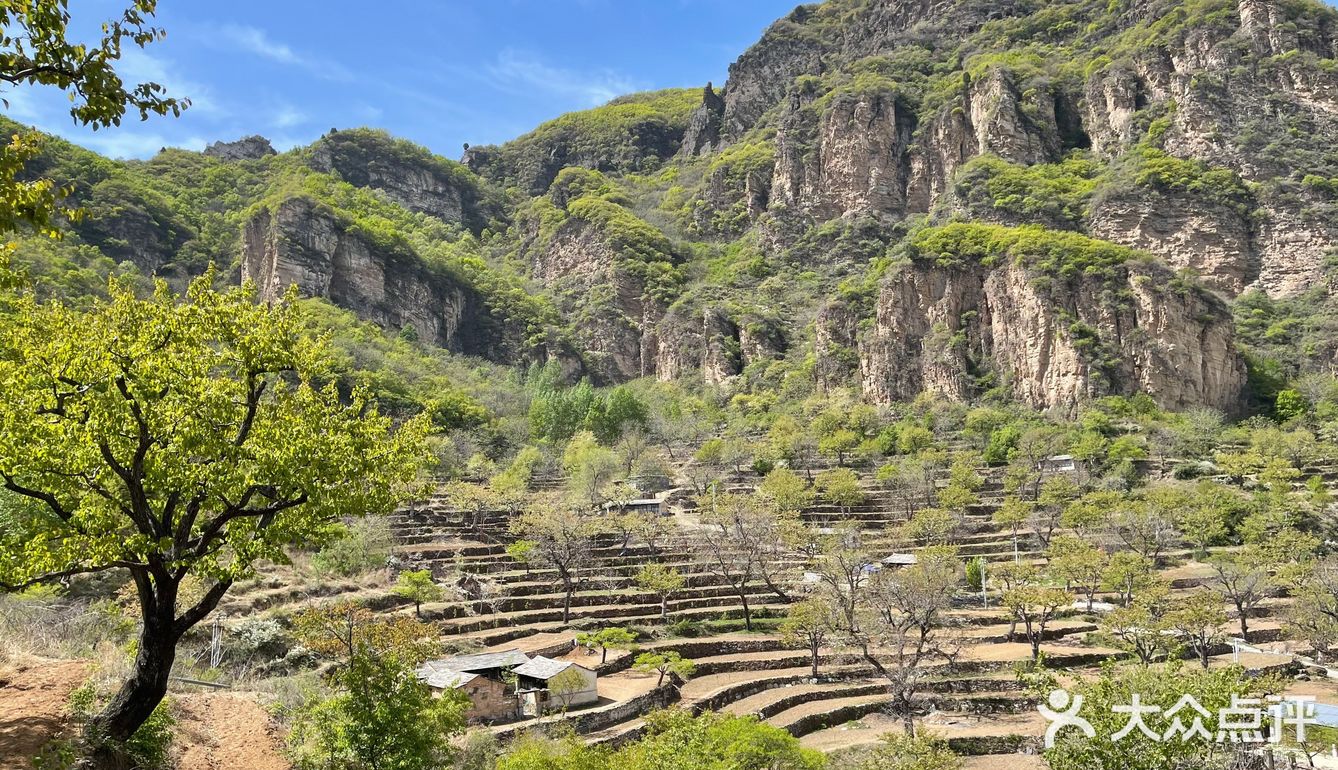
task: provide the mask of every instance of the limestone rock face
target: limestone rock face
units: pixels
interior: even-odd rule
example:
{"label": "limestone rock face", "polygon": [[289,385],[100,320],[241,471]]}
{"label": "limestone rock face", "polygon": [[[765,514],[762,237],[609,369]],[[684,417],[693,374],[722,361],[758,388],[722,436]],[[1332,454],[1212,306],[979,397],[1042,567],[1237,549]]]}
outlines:
{"label": "limestone rock face", "polygon": [[620,382],[651,374],[655,367],[654,327],[663,311],[645,296],[645,288],[633,274],[621,268],[619,254],[598,229],[586,222],[573,218],[562,224],[543,248],[533,250],[532,274],[545,285],[555,289],[563,310],[574,319],[572,326],[585,361],[585,371],[598,383]]}
{"label": "limestone rock face", "polygon": [[864,394],[876,403],[910,399],[925,391],[958,401],[972,395],[976,373],[992,370],[1025,404],[1072,414],[1082,400],[1143,390],[1168,409],[1204,405],[1230,412],[1240,409],[1246,370],[1234,347],[1232,325],[1219,300],[1199,291],[1168,288],[1169,273],[1151,264],[1132,263],[1120,270],[1116,287],[1128,293],[1128,299],[1111,301],[1108,287],[1098,280],[1082,278],[1045,285],[1014,264],[991,268],[943,268],[911,266],[886,282],[877,299],[875,325],[858,346]]}
{"label": "limestone rock face", "polygon": [[1093,206],[1088,229],[1096,237],[1156,254],[1173,267],[1193,269],[1208,285],[1235,296],[1259,278],[1259,260],[1254,243],[1254,235],[1248,213],[1224,204],[1185,195],[1144,194],[1100,201]]}
{"label": "limestone rock face", "polygon": [[704,89],[702,104],[692,113],[684,136],[680,153],[687,156],[695,156],[718,150],[721,143],[721,130],[726,102],[714,90],[712,84],[708,83]]}
{"label": "limestone rock face", "polygon": [[314,170],[333,174],[355,186],[373,189],[410,211],[427,214],[452,224],[461,224],[477,231],[486,223],[489,212],[481,210],[477,182],[464,166],[423,153],[419,155],[395,151],[395,142],[367,130],[329,133],[314,145],[309,161]]}
{"label": "limestone rock face", "polygon": [[323,297],[389,329],[412,328],[420,340],[457,351],[470,352],[476,347],[462,329],[471,305],[467,292],[448,278],[430,271],[415,255],[386,253],[356,233],[350,232],[342,222],[328,210],[306,198],[292,198],[256,214],[243,228],[242,278],[254,282],[263,301],[275,301],[293,284],[306,296]]}
{"label": "limestone rock face", "polygon": [[268,139],[259,135],[253,135],[231,142],[216,141],[208,145],[202,153],[207,156],[218,158],[225,161],[256,160],[276,153]]}

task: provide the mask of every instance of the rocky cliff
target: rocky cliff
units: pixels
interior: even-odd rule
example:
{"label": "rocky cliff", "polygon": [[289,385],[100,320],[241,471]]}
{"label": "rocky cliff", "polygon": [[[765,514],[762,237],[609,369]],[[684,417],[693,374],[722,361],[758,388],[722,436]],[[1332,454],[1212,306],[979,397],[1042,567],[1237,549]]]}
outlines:
{"label": "rocky cliff", "polygon": [[490,199],[480,180],[463,165],[432,155],[421,148],[378,131],[358,129],[330,132],[311,147],[309,153],[311,167],[318,171],[331,174],[355,186],[376,190],[389,200],[411,211],[430,215],[449,223],[463,225],[477,233],[501,212],[498,203]]}
{"label": "rocky cliff", "polygon": [[[1110,280],[1080,278],[1060,283],[1040,282],[1024,268],[1012,263],[993,268],[938,268],[916,265],[900,271],[883,285],[876,298],[874,327],[857,345],[860,378],[866,396],[878,404],[912,399],[924,392],[963,402],[979,394],[986,385],[1005,384],[1024,404],[1074,415],[1082,402],[1101,396],[1145,392],[1167,407],[1181,409],[1202,405],[1233,413],[1241,409],[1246,370],[1234,346],[1232,326],[1221,301],[1193,288],[1168,289],[1171,274],[1151,262],[1132,262]],[[824,360],[833,354],[833,339],[854,338],[849,327],[828,332],[819,352]]]}
{"label": "rocky cliff", "polygon": [[242,279],[254,282],[262,299],[273,301],[294,284],[304,296],[325,297],[365,318],[392,329],[411,328],[420,340],[458,351],[476,349],[477,343],[462,333],[469,313],[476,310],[466,290],[446,275],[428,268],[413,253],[379,244],[348,228],[334,212],[307,198],[297,196],[261,210],[247,222],[243,231],[241,269]]}

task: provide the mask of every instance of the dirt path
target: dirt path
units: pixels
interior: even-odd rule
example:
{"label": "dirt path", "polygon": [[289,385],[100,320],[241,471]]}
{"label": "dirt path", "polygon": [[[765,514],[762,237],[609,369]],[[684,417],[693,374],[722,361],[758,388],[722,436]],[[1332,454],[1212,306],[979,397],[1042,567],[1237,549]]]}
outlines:
{"label": "dirt path", "polygon": [[87,665],[81,661],[62,661],[32,659],[0,668],[0,770],[30,770],[32,757],[51,741],[64,733],[70,727],[66,709],[69,694],[83,683],[87,676]]}
{"label": "dirt path", "polygon": [[282,753],[282,740],[269,715],[259,703],[243,694],[211,693],[179,695],[173,698],[177,720],[175,741],[178,754],[177,770],[290,770],[291,766]]}

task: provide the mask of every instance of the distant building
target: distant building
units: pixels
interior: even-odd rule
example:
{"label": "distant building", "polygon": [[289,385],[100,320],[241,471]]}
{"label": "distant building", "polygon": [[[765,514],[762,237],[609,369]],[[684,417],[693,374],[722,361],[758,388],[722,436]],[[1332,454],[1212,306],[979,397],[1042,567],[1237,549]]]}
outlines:
{"label": "distant building", "polygon": [[1040,464],[1042,472],[1058,472],[1071,473],[1077,470],[1076,462],[1073,456],[1069,455],[1057,455],[1043,459]]}
{"label": "distant building", "polygon": [[517,695],[520,700],[520,713],[529,716],[537,716],[548,712],[598,702],[597,673],[592,670],[571,662],[553,660],[542,656],[537,656],[512,671],[517,678]]}
{"label": "distant building", "polygon": [[881,564],[885,567],[892,568],[896,568],[912,566],[918,563],[918,559],[916,555],[912,553],[894,553],[881,560]]}
{"label": "distant building", "polygon": [[574,663],[553,660],[542,656],[530,657],[517,648],[500,652],[460,656],[429,661],[418,668],[415,674],[438,695],[447,690],[456,690],[466,695],[472,705],[466,717],[472,721],[501,721],[524,716],[537,716],[544,713],[598,701],[597,672]]}
{"label": "distant building", "polygon": [[461,656],[429,661],[418,668],[416,673],[438,696],[447,689],[461,691],[469,698],[471,705],[466,717],[472,721],[494,721],[512,719],[518,715],[518,701],[507,682],[514,669],[528,662],[529,657],[517,649],[500,652]]}

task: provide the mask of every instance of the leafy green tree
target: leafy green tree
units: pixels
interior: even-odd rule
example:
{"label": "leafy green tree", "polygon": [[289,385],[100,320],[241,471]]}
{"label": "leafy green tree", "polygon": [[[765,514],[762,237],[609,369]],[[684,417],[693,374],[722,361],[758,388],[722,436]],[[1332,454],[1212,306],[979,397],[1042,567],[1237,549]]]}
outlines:
{"label": "leafy green tree", "polygon": [[607,653],[609,649],[620,650],[630,649],[637,639],[636,634],[627,628],[617,627],[603,628],[596,632],[586,632],[578,634],[576,638],[577,644],[592,649],[598,649],[601,654],[601,664],[607,662]]}
{"label": "leafy green tree", "polygon": [[1021,500],[1015,497],[1008,497],[994,513],[991,519],[995,525],[1007,528],[1011,532],[1014,548],[1015,561],[1019,558],[1019,531],[1031,519],[1035,505],[1029,502]]}
{"label": "leafy green tree", "polygon": [[[1208,740],[1161,739],[1164,722],[1154,722],[1152,717],[1146,717],[1150,729],[1157,733],[1155,738],[1135,729],[1116,742],[1109,739],[1125,727],[1131,715],[1114,711],[1115,706],[1129,706],[1137,693],[1141,703],[1164,713],[1190,694],[1208,714],[1201,721],[1209,736],[1217,735],[1221,710],[1233,707],[1232,695],[1240,699],[1260,698],[1280,691],[1281,683],[1270,677],[1249,677],[1240,666],[1199,672],[1175,663],[1165,667],[1104,667],[1098,679],[1077,685],[1076,693],[1085,699],[1081,715],[1090,722],[1097,736],[1091,740],[1074,728],[1060,731],[1054,747],[1043,752],[1051,770],[1089,770],[1093,768],[1120,768],[1128,770],[1163,770],[1167,768],[1200,768],[1217,770],[1246,765],[1234,764],[1257,747],[1250,744],[1220,743]],[[1181,711],[1185,723],[1201,717],[1198,712]]]}
{"label": "leafy green tree", "polygon": [[1047,551],[1048,571],[1071,586],[1075,586],[1087,597],[1087,611],[1092,612],[1096,592],[1100,587],[1107,568],[1108,559],[1105,553],[1087,541],[1074,535],[1063,535],[1052,540]]}
{"label": "leafy green tree", "polygon": [[671,650],[667,651],[654,651],[644,652],[636,656],[634,664],[635,669],[649,673],[658,672],[659,676],[657,687],[663,685],[665,677],[671,674],[684,678],[690,677],[695,670],[695,664],[691,661],[683,658],[680,653]]}
{"label": "leafy green tree", "polygon": [[289,740],[298,767],[313,770],[361,770],[365,768],[389,768],[395,770],[432,770],[455,754],[450,738],[462,732],[469,701],[463,694],[450,689],[435,698],[429,687],[414,675],[414,669],[436,646],[434,629],[410,618],[377,618],[368,611],[344,602],[327,608],[307,610],[294,622],[300,639],[310,649],[336,661],[327,679],[335,695],[308,704],[298,714]]}
{"label": "leafy green tree", "polygon": [[[128,86],[115,69],[127,44],[142,48],[166,36],[164,31],[149,24],[157,6],[155,0],[136,0],[117,17],[101,24],[101,37],[91,44],[70,40],[71,17],[67,0],[51,0],[44,2],[9,3],[0,8],[0,81],[19,88],[48,86],[68,94],[71,116],[78,123],[96,129],[119,125],[127,111],[136,111],[143,120],[151,114],[178,114],[189,105],[189,100],[169,97],[161,85],[147,82]],[[56,182],[25,171],[27,165],[42,149],[42,137],[35,132],[15,133],[0,150],[0,233],[8,233],[27,226],[44,235],[59,237],[54,217],[78,218],[81,213],[60,203],[73,189],[58,187]]]}
{"label": "leafy green tree", "polygon": [[421,618],[421,604],[429,602],[440,601],[445,595],[444,589],[433,581],[431,570],[407,570],[400,573],[397,577],[395,585],[391,593],[414,603],[416,617]]}
{"label": "leafy green tree", "polygon": [[1059,610],[1071,603],[1072,598],[1068,592],[1061,589],[1039,585],[1026,585],[1006,591],[1003,596],[1003,604],[1021,623],[1031,647],[1034,660],[1040,660],[1040,646],[1044,640],[1045,632],[1048,624]]}
{"label": "leafy green tree", "polygon": [[1145,556],[1129,551],[1118,551],[1110,555],[1102,579],[1103,586],[1118,593],[1124,606],[1129,606],[1136,594],[1154,578],[1153,564]]}
{"label": "leafy green tree", "polygon": [[756,718],[708,713],[695,717],[683,710],[668,710],[648,715],[645,738],[619,751],[608,770],[701,770],[706,767],[734,770],[821,770],[825,760],[819,752],[802,748],[798,740],[783,729],[760,722]]}
{"label": "leafy green tree", "polygon": [[848,513],[850,508],[861,503],[865,500],[865,494],[859,482],[859,477],[854,471],[847,468],[838,468],[820,473],[815,480],[815,484],[820,491],[824,500],[839,507],[842,513]]}
{"label": "leafy green tree", "polygon": [[758,495],[766,500],[777,512],[798,514],[813,503],[816,494],[811,486],[797,474],[787,468],[776,468],[765,477],[758,488]]}
{"label": "leafy green tree", "polygon": [[1232,603],[1236,610],[1242,639],[1248,640],[1248,625],[1250,613],[1265,599],[1269,596],[1273,587],[1267,561],[1254,547],[1247,547],[1237,554],[1220,554],[1207,560],[1213,570],[1212,585],[1221,596]]}
{"label": "leafy green tree", "polygon": [[642,567],[635,577],[635,581],[638,586],[657,595],[660,600],[661,619],[667,619],[667,607],[669,599],[686,586],[686,579],[676,568],[664,566],[660,564],[652,563]]}
{"label": "leafy green tree", "polygon": [[786,616],[779,629],[782,641],[788,644],[801,644],[810,652],[811,674],[815,680],[819,675],[819,660],[821,648],[838,623],[832,602],[821,596],[811,596],[802,601],[791,604],[787,610]]}
{"label": "leafy green tree", "polygon": [[[413,420],[395,432],[359,389],[344,403],[334,387],[319,384],[330,363],[325,348],[302,337],[294,295],[273,306],[256,303],[251,290],[212,291],[212,273],[196,280],[180,301],[162,283],[150,299],[138,300],[128,286],[112,281],[108,298],[82,313],[59,304],[40,304],[28,293],[14,299],[15,313],[0,329],[0,384],[7,396],[0,405],[0,477],[9,491],[38,503],[42,510],[0,536],[0,581],[11,590],[79,574],[125,569],[135,584],[142,626],[131,676],[90,727],[101,737],[122,743],[142,724],[165,694],[179,639],[212,611],[234,582],[251,574],[260,560],[281,561],[288,546],[320,544],[331,537],[339,517],[389,511],[407,493],[426,455],[423,420]],[[209,582],[199,600],[181,607],[181,585],[188,577]]]}
{"label": "leafy green tree", "polygon": [[851,430],[845,428],[841,428],[822,436],[818,443],[818,450],[820,454],[837,458],[838,465],[844,466],[848,455],[859,447],[861,440],[858,434]]}
{"label": "leafy green tree", "polygon": [[613,451],[601,445],[591,432],[581,432],[574,436],[568,444],[563,455],[563,465],[569,476],[569,487],[576,498],[591,509],[597,508],[606,500],[608,488],[618,471],[619,464]]}
{"label": "leafy green tree", "polygon": [[1166,621],[1168,627],[1175,630],[1185,642],[1197,655],[1202,668],[1208,669],[1213,649],[1224,641],[1225,637],[1222,628],[1227,622],[1227,617],[1218,595],[1211,591],[1199,590],[1182,597],[1167,614]]}

